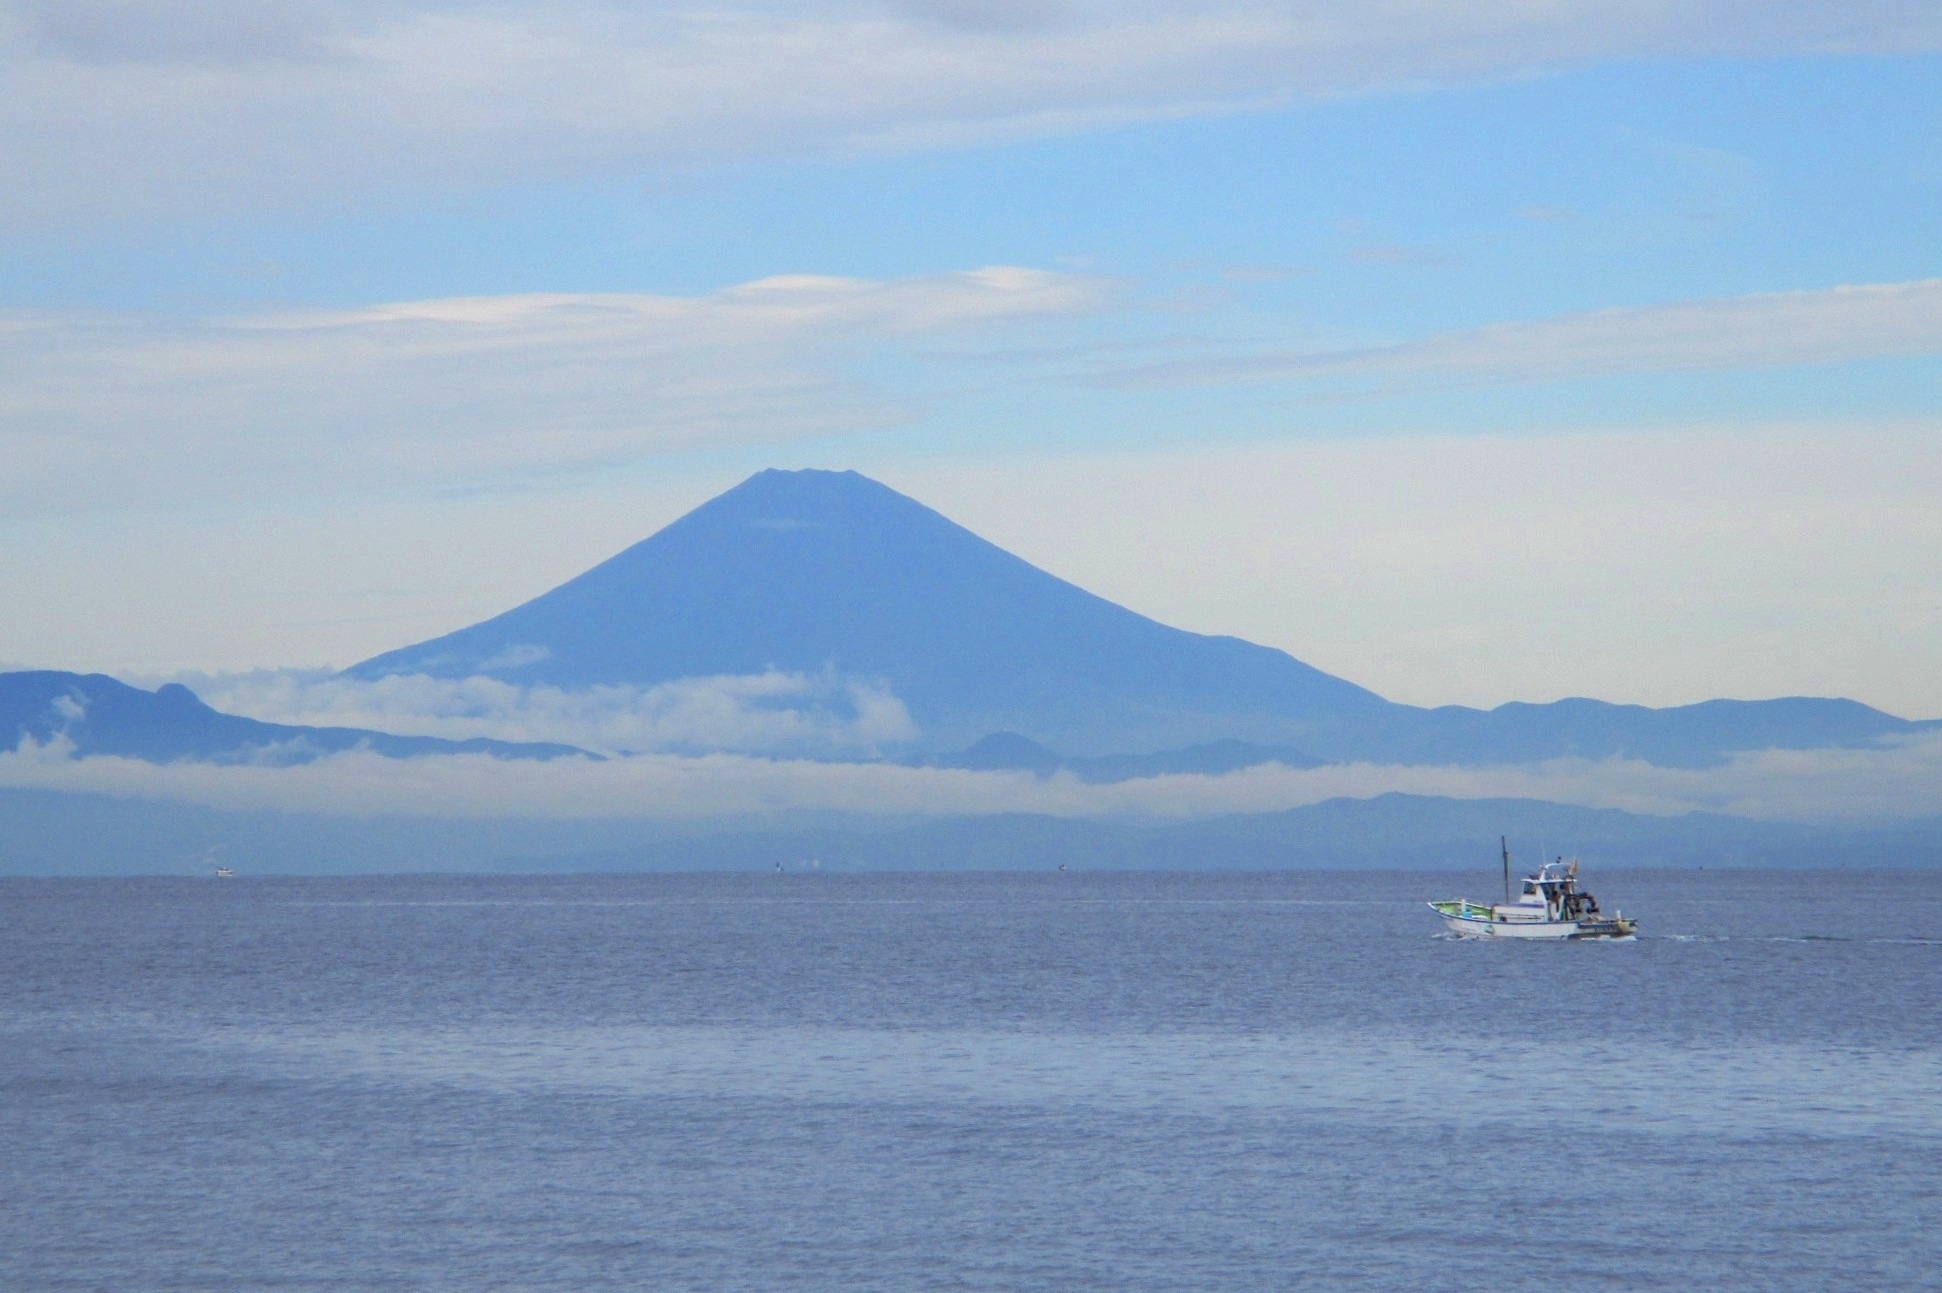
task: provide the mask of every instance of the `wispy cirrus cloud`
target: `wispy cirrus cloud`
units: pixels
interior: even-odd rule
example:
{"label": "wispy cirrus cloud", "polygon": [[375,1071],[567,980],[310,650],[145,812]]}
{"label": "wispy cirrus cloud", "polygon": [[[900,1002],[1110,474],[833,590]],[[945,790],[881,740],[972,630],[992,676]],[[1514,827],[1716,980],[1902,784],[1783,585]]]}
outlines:
{"label": "wispy cirrus cloud", "polygon": [[419,192],[770,157],[948,146],[1151,118],[1239,110],[1311,97],[1519,75],[1606,59],[1927,50],[1942,46],[1942,14],[1894,0],[1649,3],[1615,0],[1536,5],[1528,0],[1375,0],[1352,6],[1078,0],[782,0],[619,6],[582,0],[495,4],[479,0],[322,0],[274,6],[215,0],[10,0],[0,12],[0,173],[0,217],[19,224],[213,208],[281,206],[376,192]]}
{"label": "wispy cirrus cloud", "polygon": [[849,373],[847,361],[925,336],[960,334],[1093,309],[1112,291],[1105,279],[999,266],[890,280],[801,275],[769,277],[701,295],[527,294],[383,303],[360,308],[182,320],[136,316],[15,313],[4,320],[9,344],[0,350],[0,494],[15,515],[153,498],[159,490],[187,496],[270,485],[299,489],[393,485],[462,486],[526,473],[620,464],[651,453],[720,442],[761,443],[887,424],[903,414],[895,398]]}
{"label": "wispy cirrus cloud", "polygon": [[[1118,285],[1098,277],[1006,266],[889,280],[800,275],[771,277],[696,296],[566,293],[466,297],[192,320],[17,312],[0,320],[9,337],[0,357],[0,490],[16,516],[150,500],[159,489],[184,497],[272,486],[302,490],[398,485],[461,487],[548,472],[606,467],[677,449],[774,443],[894,424],[913,416],[899,394],[870,383],[852,361],[915,346],[935,360],[955,353],[938,339],[978,337],[977,351],[1044,375],[1044,348],[1003,349],[1035,324],[1112,307]],[[1330,396],[1663,372],[1751,369],[1942,353],[1942,278],[1758,294],[1576,313],[1444,332],[1391,345],[1331,350],[1279,350],[1132,366],[1098,367],[1108,349],[1082,348],[1052,365],[1087,381],[1130,387],[1275,380],[1329,383]]]}
{"label": "wispy cirrus cloud", "polygon": [[1942,278],[1754,294],[1591,311],[1448,331],[1389,345],[1337,350],[1277,350],[1132,367],[1105,374],[1108,382],[1141,385],[1195,384],[1242,380],[1363,379],[1379,390],[1433,386],[1498,384],[1665,372],[1752,369],[1882,358],[1942,354]]}

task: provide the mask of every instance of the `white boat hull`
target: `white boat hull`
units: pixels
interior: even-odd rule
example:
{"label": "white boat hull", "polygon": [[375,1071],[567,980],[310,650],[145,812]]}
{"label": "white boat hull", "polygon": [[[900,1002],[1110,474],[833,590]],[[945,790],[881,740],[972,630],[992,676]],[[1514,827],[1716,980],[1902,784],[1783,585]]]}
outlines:
{"label": "white boat hull", "polygon": [[1500,920],[1438,911],[1447,928],[1456,936],[1473,938],[1563,939],[1612,938],[1630,937],[1636,932],[1633,921],[1618,919],[1556,920]]}

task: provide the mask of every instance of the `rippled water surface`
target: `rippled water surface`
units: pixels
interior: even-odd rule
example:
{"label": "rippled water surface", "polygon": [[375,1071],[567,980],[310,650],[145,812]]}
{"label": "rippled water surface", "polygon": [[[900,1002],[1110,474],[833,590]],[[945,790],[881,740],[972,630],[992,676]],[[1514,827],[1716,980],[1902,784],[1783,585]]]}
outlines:
{"label": "rippled water surface", "polygon": [[1645,937],[1622,944],[1490,945],[1442,939],[1424,899],[1491,892],[1491,875],[604,876],[600,877],[0,881],[0,1288],[9,1290],[622,1289],[1934,1288],[1942,1270],[1942,875],[1700,872],[1594,875],[1602,903],[1642,917]]}

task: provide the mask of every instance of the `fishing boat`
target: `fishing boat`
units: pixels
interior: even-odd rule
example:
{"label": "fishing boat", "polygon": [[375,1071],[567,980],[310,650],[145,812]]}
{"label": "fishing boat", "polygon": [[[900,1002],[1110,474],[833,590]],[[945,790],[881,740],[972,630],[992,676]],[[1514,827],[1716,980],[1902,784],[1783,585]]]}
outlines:
{"label": "fishing boat", "polygon": [[1636,934],[1636,921],[1616,912],[1608,916],[1601,911],[1595,897],[1578,889],[1578,860],[1548,862],[1522,881],[1521,891],[1513,901],[1510,889],[1510,862],[1506,840],[1502,841],[1505,895],[1502,903],[1484,905],[1465,898],[1428,903],[1451,932],[1461,937],[1497,937],[1551,939],[1627,938]]}

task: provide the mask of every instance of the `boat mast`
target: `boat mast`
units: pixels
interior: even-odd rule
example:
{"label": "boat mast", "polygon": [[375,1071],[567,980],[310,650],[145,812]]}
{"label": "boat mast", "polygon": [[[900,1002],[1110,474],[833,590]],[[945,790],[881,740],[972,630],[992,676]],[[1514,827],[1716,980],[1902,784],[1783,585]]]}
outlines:
{"label": "boat mast", "polygon": [[1503,864],[1503,880],[1504,902],[1508,906],[1511,900],[1510,889],[1510,869],[1507,842],[1507,837],[1500,836],[1500,844],[1502,848]]}

